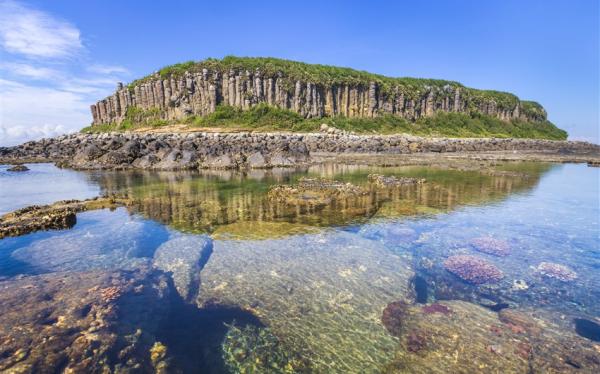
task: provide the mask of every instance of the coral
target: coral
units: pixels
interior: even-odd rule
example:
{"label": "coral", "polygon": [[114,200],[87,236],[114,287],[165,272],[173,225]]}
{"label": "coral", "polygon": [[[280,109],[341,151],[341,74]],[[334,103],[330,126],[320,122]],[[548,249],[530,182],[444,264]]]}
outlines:
{"label": "coral", "polygon": [[497,267],[483,259],[475,256],[465,255],[456,255],[448,258],[444,261],[444,266],[447,270],[465,281],[475,284],[494,283],[503,278],[503,274]]}
{"label": "coral", "polygon": [[480,252],[497,256],[501,257],[504,256],[508,256],[511,252],[509,244],[505,241],[486,236],[487,237],[479,237],[471,240],[470,243],[476,250]]}
{"label": "coral", "polygon": [[559,264],[547,262],[541,262],[537,268],[537,272],[546,277],[557,279],[564,282],[569,282],[575,280],[577,277],[577,273],[571,269],[566,266]]}
{"label": "coral", "polygon": [[406,315],[408,308],[408,304],[403,301],[396,301],[387,305],[382,314],[381,320],[383,324],[391,335],[396,336],[400,336],[403,325],[403,320]]}

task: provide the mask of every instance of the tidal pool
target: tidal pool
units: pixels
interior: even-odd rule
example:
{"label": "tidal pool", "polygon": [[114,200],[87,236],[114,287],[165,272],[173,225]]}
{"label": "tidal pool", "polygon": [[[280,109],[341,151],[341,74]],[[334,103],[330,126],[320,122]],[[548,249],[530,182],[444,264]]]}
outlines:
{"label": "tidal pool", "polygon": [[[41,232],[0,240],[0,372],[50,372],[347,373],[595,373],[600,371],[600,169],[574,164],[464,162],[437,166],[374,167],[326,164],[299,169],[158,172],[140,171],[71,171],[34,163],[26,173],[10,173],[0,166],[0,213],[30,205],[114,193],[132,198],[128,207],[79,213],[73,229]],[[304,178],[327,178],[351,193],[317,196],[298,189]],[[425,179],[424,183],[375,188],[369,174]],[[274,199],[270,191],[274,185],[289,185],[295,200]]]}

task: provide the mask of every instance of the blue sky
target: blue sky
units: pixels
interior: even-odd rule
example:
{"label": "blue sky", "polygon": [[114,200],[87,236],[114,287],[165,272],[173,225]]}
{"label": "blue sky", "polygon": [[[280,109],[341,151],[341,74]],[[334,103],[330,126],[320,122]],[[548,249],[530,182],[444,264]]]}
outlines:
{"label": "blue sky", "polygon": [[548,111],[550,120],[568,131],[573,139],[584,139],[599,143],[599,24],[600,10],[597,0],[495,1],[456,0],[419,2],[289,1],[256,2],[142,1],[35,1],[0,0],[0,145],[76,130],[90,123],[89,105],[113,91],[117,81],[128,82],[170,63],[229,55],[267,56],[351,67],[392,76],[410,76],[455,80],[472,87],[512,92],[522,98],[540,102]]}

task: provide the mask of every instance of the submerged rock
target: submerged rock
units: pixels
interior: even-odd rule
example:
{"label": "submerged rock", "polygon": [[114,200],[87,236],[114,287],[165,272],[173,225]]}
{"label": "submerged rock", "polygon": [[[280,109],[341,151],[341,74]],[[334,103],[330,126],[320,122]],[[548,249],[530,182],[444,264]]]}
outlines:
{"label": "submerged rock", "polygon": [[592,343],[567,330],[561,329],[546,322],[543,333],[530,315],[523,312],[515,312],[507,323],[508,314],[499,319],[498,314],[471,303],[460,301],[446,301],[441,304],[452,310],[452,313],[441,316],[439,314],[419,313],[420,306],[409,306],[403,318],[403,324],[409,328],[402,328],[395,357],[382,372],[389,373],[415,373],[419,374],[468,373],[593,373],[600,371],[600,358]]}
{"label": "submerged rock", "polygon": [[547,262],[543,262],[538,265],[536,270],[538,273],[546,277],[555,279],[559,280],[563,282],[569,282],[574,281],[577,277],[577,273],[568,267],[564,265],[553,263]]}
{"label": "submerged rock", "polygon": [[214,303],[239,306],[254,313],[269,326],[289,352],[301,352],[303,357],[311,362],[313,372],[376,372],[382,363],[390,359],[396,342],[381,322],[382,311],[392,300],[412,300],[411,280],[414,274],[408,261],[390,252],[381,244],[347,232],[329,230],[316,234],[295,235],[282,239],[244,241],[228,240],[215,240],[210,260],[201,272],[202,283],[198,301],[200,306]]}
{"label": "submerged rock", "polygon": [[176,234],[175,237],[170,239],[158,247],[154,255],[153,265],[157,268],[167,272],[171,273],[176,289],[184,300],[190,301],[194,299],[197,295],[200,283],[200,275],[201,267],[205,264],[212,249],[212,243],[209,237],[197,235],[192,235]]}
{"label": "submerged rock", "polygon": [[508,256],[511,252],[510,246],[506,241],[493,238],[493,237],[486,236],[477,238],[471,240],[470,243],[477,251],[497,256]]}
{"label": "submerged rock", "polygon": [[483,259],[475,256],[465,255],[456,255],[450,257],[444,261],[444,267],[449,271],[464,280],[471,283],[475,284],[494,283],[503,278],[503,274],[497,267]]}
{"label": "submerged rock", "polygon": [[166,276],[158,273],[153,273],[146,268],[130,272],[97,271],[84,273],[56,273],[0,282],[0,307],[0,371],[13,373],[42,372],[70,372],[77,373],[100,372],[154,372],[154,361],[162,361],[161,366],[168,368],[168,357],[151,358],[150,349],[157,342],[156,335],[160,320],[166,316],[169,310],[168,298],[170,293]]}

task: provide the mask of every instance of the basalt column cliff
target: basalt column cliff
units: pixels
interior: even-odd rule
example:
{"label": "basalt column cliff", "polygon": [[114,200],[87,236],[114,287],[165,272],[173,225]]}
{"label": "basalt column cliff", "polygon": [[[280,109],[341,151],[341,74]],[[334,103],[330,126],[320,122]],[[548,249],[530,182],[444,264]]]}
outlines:
{"label": "basalt column cliff", "polygon": [[541,122],[546,120],[546,111],[536,102],[524,101],[509,93],[471,89],[456,82],[439,80],[406,78],[391,78],[356,70],[267,58],[249,58],[227,57],[221,60],[210,59],[202,61],[174,65],[125,86],[120,83],[115,93],[91,106],[94,125],[111,123],[118,124],[131,112],[148,113],[166,120],[182,120],[192,115],[201,116],[214,112],[218,105],[227,105],[243,109],[247,109],[262,103],[293,111],[307,118],[329,116],[362,117],[374,117],[386,114],[397,115],[410,120],[433,115],[437,111],[473,114],[478,113],[508,121],[514,119],[530,122]]}

